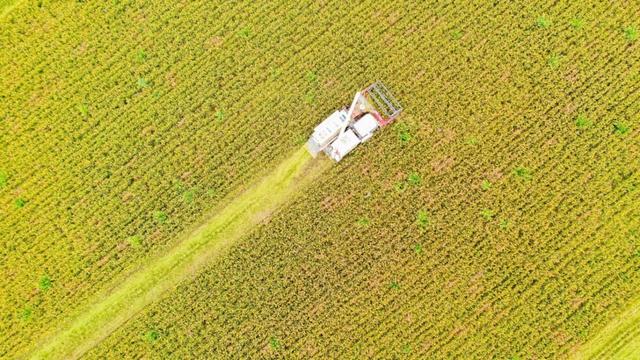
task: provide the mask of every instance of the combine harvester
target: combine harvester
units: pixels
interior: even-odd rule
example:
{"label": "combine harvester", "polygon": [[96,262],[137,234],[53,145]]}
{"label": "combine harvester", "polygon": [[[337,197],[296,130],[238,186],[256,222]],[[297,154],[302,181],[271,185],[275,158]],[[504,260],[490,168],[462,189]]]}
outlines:
{"label": "combine harvester", "polygon": [[315,158],[319,152],[324,151],[326,155],[337,162],[359,145],[370,139],[374,132],[392,122],[402,111],[401,105],[382,82],[377,81],[356,94],[350,107],[346,106],[334,112],[316,127],[306,146],[310,154]]}

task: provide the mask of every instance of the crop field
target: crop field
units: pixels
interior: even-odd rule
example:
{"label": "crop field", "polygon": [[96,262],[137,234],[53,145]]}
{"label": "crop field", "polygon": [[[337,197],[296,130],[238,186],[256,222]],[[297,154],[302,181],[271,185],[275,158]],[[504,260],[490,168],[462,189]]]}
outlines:
{"label": "crop field", "polygon": [[[0,311],[0,358],[508,358],[640,358],[640,131],[640,3],[587,1],[491,2],[295,2],[146,1],[77,2],[45,1],[0,2]],[[315,125],[352,98],[354,92],[379,79],[388,84],[405,108],[401,116],[338,164],[305,156],[302,147]],[[225,242],[225,252],[212,250]]]}

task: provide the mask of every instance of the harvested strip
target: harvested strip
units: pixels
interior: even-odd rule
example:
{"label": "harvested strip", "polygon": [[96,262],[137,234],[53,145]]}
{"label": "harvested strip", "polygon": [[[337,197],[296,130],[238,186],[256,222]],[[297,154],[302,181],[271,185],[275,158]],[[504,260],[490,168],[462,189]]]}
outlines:
{"label": "harvested strip", "polygon": [[32,358],[77,358],[129,319],[147,305],[159,299],[165,291],[172,288],[180,281],[194,273],[208,261],[219,255],[237,239],[249,231],[301,189],[328,166],[328,161],[312,161],[305,149],[301,148],[277,167],[275,171],[236,199],[178,245],[167,254],[149,263],[101,301],[93,305],[85,314],[74,321],[69,328],[63,329],[32,354]]}
{"label": "harvested strip", "polygon": [[616,319],[612,321],[594,337],[580,348],[572,357],[575,359],[591,359],[610,358],[629,359],[638,358],[640,351],[640,299],[629,306],[625,312]]}

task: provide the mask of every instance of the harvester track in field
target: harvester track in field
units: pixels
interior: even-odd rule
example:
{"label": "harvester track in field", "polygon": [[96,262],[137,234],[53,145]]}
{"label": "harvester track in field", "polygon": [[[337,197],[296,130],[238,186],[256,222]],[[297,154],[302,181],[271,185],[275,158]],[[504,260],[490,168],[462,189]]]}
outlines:
{"label": "harvester track in field", "polygon": [[249,232],[317,176],[329,165],[329,160],[313,160],[304,148],[300,148],[268,175],[257,182],[241,195],[229,200],[226,206],[211,216],[205,223],[189,234],[172,249],[165,254],[148,262],[113,291],[103,295],[86,309],[85,313],[62,328],[31,354],[31,358],[77,358],[103,339],[146,306],[162,297],[165,292],[174,287],[182,280],[197,272],[209,261],[217,257],[243,235]]}

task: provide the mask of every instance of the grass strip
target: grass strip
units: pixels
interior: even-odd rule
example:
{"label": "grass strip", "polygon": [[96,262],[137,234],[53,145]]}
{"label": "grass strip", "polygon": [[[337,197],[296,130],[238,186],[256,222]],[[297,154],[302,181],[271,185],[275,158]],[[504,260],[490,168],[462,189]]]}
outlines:
{"label": "grass strip", "polygon": [[234,242],[272,214],[275,210],[303,188],[330,165],[327,159],[312,161],[305,148],[301,148],[277,167],[273,172],[250,187],[163,256],[151,260],[114,290],[92,305],[83,314],[52,336],[31,354],[32,359],[55,358],[78,358],[149,304],[161,298],[164,293],[173,288],[181,281],[197,272],[209,261],[224,252]]}
{"label": "grass strip", "polygon": [[[610,322],[595,336],[589,341],[580,347],[571,357],[573,359],[598,359],[602,358],[611,359],[640,359],[640,318],[640,298],[632,303],[620,316]],[[622,344],[619,342],[624,339]]]}

